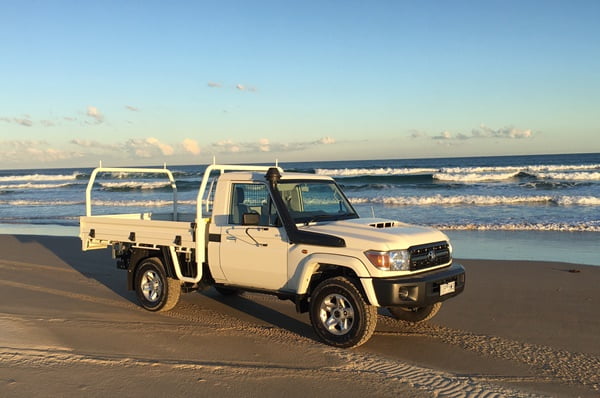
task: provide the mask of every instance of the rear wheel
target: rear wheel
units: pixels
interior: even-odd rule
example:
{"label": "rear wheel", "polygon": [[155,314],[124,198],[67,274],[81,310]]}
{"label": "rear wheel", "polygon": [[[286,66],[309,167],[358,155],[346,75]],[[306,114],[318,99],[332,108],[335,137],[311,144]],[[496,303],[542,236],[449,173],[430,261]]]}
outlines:
{"label": "rear wheel", "polygon": [[313,328],[318,336],[326,343],[332,346],[344,348],[356,347],[366,342],[372,335],[376,327],[377,315],[377,309],[366,302],[354,283],[344,277],[334,277],[321,282],[313,292],[310,299],[310,317]]}
{"label": "rear wheel", "polygon": [[166,274],[165,269],[159,258],[147,258],[142,261],[137,270],[135,281],[135,287],[136,295],[142,307],[150,311],[167,311],[175,307],[179,300],[181,293],[181,285],[177,279],[169,278]]}
{"label": "rear wheel", "polygon": [[393,307],[387,308],[395,319],[413,323],[421,323],[429,320],[435,316],[438,312],[442,306],[442,302],[438,302],[431,305],[422,307],[414,307],[410,308],[400,307]]}

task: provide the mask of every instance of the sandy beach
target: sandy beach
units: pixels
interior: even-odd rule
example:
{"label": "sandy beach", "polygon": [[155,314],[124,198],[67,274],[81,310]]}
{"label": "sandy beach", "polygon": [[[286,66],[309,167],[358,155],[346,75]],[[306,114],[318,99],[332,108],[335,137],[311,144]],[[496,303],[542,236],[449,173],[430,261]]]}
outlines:
{"label": "sandy beach", "polygon": [[134,294],[125,290],[126,273],[116,268],[108,250],[83,253],[77,238],[0,234],[0,395],[4,397],[45,396],[216,396],[303,397],[307,396],[382,397],[472,397],[517,396],[596,397],[600,395],[600,267],[563,263],[486,260],[460,260],[467,270],[467,285],[464,294],[445,303],[437,317],[425,325],[413,326],[395,321],[381,309],[376,333],[368,343],[354,350],[334,349],[319,342],[311,329],[307,314],[297,315],[292,304],[273,297],[247,293],[239,297],[223,297],[211,289],[183,295],[178,307],[167,313],[150,313],[137,305]]}

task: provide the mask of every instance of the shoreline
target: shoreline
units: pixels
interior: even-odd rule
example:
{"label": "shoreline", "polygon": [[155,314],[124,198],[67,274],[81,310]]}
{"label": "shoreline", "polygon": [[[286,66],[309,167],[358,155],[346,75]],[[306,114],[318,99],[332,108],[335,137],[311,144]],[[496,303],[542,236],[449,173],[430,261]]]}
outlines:
{"label": "shoreline", "polygon": [[[503,260],[518,261],[547,261],[600,266],[600,249],[597,244],[600,240],[600,232],[520,231],[521,230],[502,231],[442,230],[451,240],[454,250],[454,257],[465,259]],[[68,237],[79,237],[79,227],[53,224],[10,224],[0,223],[0,235],[30,235]]]}
{"label": "shoreline", "polygon": [[213,290],[182,295],[179,305],[168,313],[151,313],[140,308],[133,293],[125,289],[126,273],[116,268],[108,250],[81,253],[79,238],[24,235],[0,235],[0,286],[0,327],[8,333],[0,334],[0,384],[7,397],[100,395],[105,393],[133,396],[151,393],[169,395],[213,394],[276,397],[284,394],[290,397],[342,393],[346,396],[457,396],[468,395],[596,397],[600,392],[600,344],[596,336],[600,335],[600,267],[537,261],[458,260],[467,268],[467,285],[463,294],[444,303],[440,313],[428,323],[414,326],[392,320],[383,308],[379,311],[377,331],[368,343],[354,350],[334,349],[317,341],[306,314],[296,314],[293,304],[270,296],[248,293],[238,297],[222,297]]}
{"label": "shoreline", "polygon": [[510,231],[448,231],[442,230],[450,239],[454,248],[454,256],[459,258],[472,259],[522,261],[537,261],[558,262],[596,266],[600,266],[600,232],[522,231],[518,230]]}

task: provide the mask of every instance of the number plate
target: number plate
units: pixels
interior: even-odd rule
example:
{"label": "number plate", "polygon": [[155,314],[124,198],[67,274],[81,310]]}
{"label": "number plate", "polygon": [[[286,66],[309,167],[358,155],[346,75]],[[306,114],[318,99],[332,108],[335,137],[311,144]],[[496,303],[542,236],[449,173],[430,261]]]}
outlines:
{"label": "number plate", "polygon": [[455,292],[455,281],[451,281],[453,282],[450,282],[443,284],[440,285],[440,296],[441,296]]}

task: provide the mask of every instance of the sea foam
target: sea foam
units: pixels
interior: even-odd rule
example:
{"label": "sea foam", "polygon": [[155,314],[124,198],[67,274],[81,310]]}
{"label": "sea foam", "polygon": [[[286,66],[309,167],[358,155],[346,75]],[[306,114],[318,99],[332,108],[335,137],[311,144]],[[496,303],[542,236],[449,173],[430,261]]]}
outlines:
{"label": "sea foam", "polygon": [[452,205],[485,206],[512,205],[551,205],[572,206],[576,205],[583,206],[600,206],[600,197],[590,196],[554,196],[548,195],[526,196],[495,196],[473,195],[464,195],[450,196],[435,195],[431,196],[393,196],[389,197],[381,196],[371,198],[351,197],[349,198],[352,204],[379,204],[401,206],[429,206]]}

